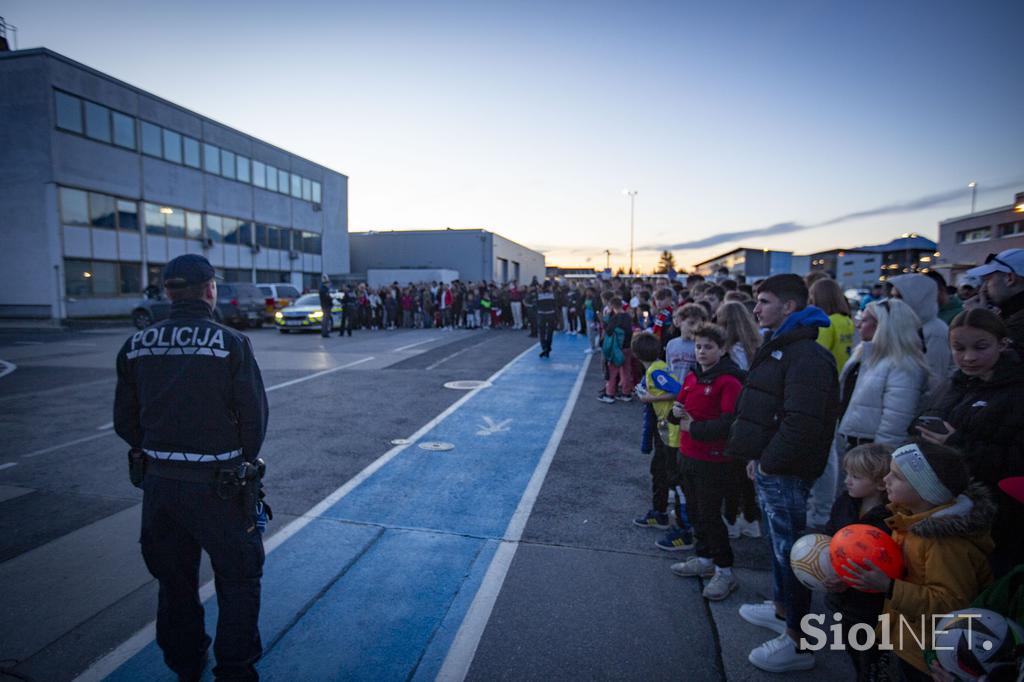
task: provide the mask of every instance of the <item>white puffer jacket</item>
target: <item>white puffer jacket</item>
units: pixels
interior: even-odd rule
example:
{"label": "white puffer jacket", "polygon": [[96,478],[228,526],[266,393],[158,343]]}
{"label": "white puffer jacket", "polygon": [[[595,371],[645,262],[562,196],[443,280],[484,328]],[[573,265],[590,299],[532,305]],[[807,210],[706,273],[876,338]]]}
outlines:
{"label": "white puffer jacket", "polygon": [[877,442],[893,445],[899,445],[910,440],[907,429],[917,415],[928,386],[928,372],[923,368],[909,362],[897,363],[890,357],[874,364],[863,361],[870,356],[871,344],[865,341],[845,367],[840,382],[846,382],[854,365],[859,363],[860,369],[849,405],[837,429],[839,434],[870,439]]}

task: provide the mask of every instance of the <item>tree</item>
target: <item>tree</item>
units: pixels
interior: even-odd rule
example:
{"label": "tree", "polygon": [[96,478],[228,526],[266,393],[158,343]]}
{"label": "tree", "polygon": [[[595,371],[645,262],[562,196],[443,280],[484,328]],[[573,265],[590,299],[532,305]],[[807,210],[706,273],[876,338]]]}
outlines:
{"label": "tree", "polygon": [[669,270],[675,270],[676,266],[674,256],[670,251],[664,250],[661,254],[658,263],[654,272],[656,274],[663,274],[668,273]]}
{"label": "tree", "polygon": [[619,267],[617,271],[615,273],[616,276],[622,276],[626,273],[623,267]]}

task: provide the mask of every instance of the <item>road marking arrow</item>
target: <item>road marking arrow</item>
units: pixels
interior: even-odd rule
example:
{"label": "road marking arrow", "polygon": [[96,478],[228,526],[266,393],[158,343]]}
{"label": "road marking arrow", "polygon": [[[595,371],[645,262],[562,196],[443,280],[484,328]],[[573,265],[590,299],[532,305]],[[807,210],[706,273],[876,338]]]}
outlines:
{"label": "road marking arrow", "polygon": [[495,420],[488,416],[483,416],[483,422],[476,434],[480,436],[490,436],[501,432],[505,432],[510,430],[508,426],[511,423],[512,419],[506,419],[500,422],[495,422]]}

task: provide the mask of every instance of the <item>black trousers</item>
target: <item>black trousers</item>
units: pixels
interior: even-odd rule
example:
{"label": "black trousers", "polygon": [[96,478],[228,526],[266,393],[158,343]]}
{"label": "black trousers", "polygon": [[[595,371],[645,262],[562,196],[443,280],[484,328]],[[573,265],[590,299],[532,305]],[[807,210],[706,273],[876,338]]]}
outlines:
{"label": "black trousers", "polygon": [[547,352],[551,351],[553,336],[555,329],[556,321],[552,315],[539,315],[540,344],[543,351]]}
{"label": "black trousers", "polygon": [[696,556],[710,559],[720,568],[732,567],[734,559],[725,524],[721,515],[722,504],[731,486],[729,462],[710,462],[694,459],[680,455],[678,459],[679,473],[683,489],[687,502],[687,511],[696,536]]}
{"label": "black trousers", "polygon": [[210,643],[204,627],[204,610],[199,598],[199,571],[201,550],[207,551],[213,567],[219,612],[214,650],[216,662],[213,672],[218,680],[259,680],[254,666],[263,653],[258,627],[264,548],[251,514],[244,512],[238,499],[223,500],[216,495],[213,484],[178,481],[147,475],[143,483],[144,493],[140,544],[147,569],[159,582],[156,638],[168,666],[177,674],[187,676],[196,672]]}
{"label": "black trousers", "polygon": [[[652,486],[652,509],[660,513],[667,513],[668,505],[669,491],[679,483],[676,461],[676,448],[666,445],[661,439],[657,429],[653,430],[653,452],[650,467]],[[678,517],[680,510],[677,504],[676,512]]]}
{"label": "black trousers", "polygon": [[746,521],[751,522],[760,520],[761,514],[757,501],[753,482],[747,475],[745,461],[732,460],[725,465],[730,469],[729,473],[731,485],[727,493],[724,506],[724,516],[731,523],[735,523],[741,514]]}
{"label": "black trousers", "polygon": [[527,309],[527,314],[530,331],[530,337],[538,337],[538,316],[535,307],[532,307]]}

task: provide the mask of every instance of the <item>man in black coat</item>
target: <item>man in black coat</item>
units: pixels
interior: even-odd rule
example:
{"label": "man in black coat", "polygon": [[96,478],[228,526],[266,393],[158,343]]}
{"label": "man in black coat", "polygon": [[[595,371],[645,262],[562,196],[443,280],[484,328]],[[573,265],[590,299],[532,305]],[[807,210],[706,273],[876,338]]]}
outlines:
{"label": "man in black coat", "polygon": [[988,300],[999,308],[1000,315],[1007,327],[1008,335],[1013,342],[1018,353],[1024,353],[1024,248],[1006,249],[998,254],[990,254],[984,265],[968,270],[966,274],[981,278],[983,282],[982,288]]}
{"label": "man in black coat", "polygon": [[759,286],[755,313],[765,331],[765,341],[753,359],[736,408],[736,419],[731,429],[725,455],[748,461],[748,474],[755,481],[762,510],[766,535],[772,546],[773,602],[742,605],[740,615],[747,621],[776,631],[780,636],[752,650],[748,660],[757,667],[773,672],[810,669],[814,664],[812,653],[799,651],[800,621],[810,608],[810,591],[797,580],[788,563],[792,544],[805,533],[807,500],[811,485],[825,469],[839,409],[837,368],[832,354],[816,342],[819,328],[831,325],[822,310],[807,304],[808,291],[801,277],[793,274],[771,276]]}

